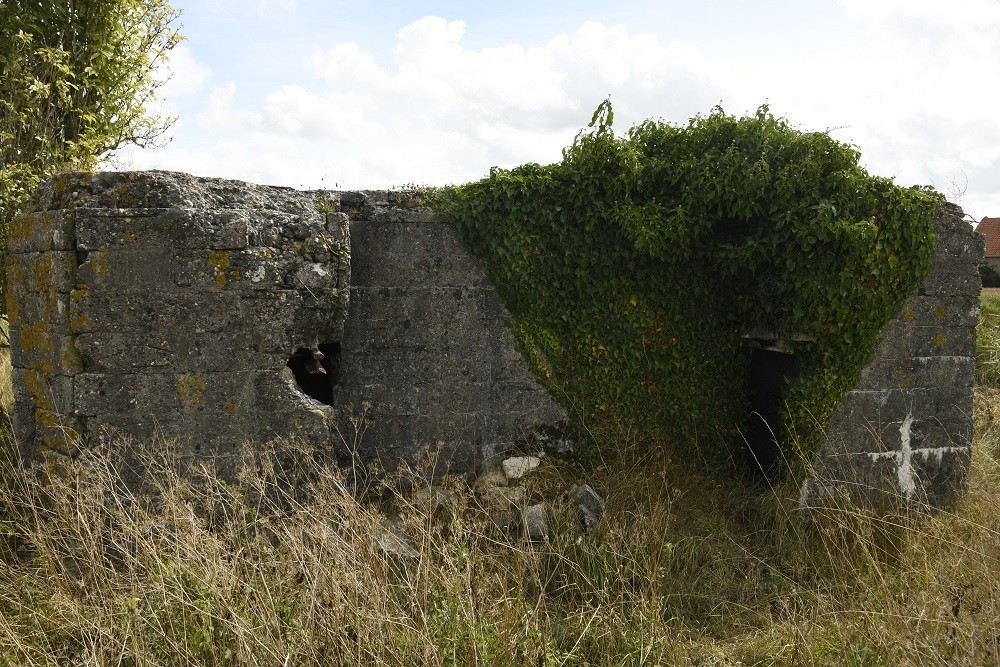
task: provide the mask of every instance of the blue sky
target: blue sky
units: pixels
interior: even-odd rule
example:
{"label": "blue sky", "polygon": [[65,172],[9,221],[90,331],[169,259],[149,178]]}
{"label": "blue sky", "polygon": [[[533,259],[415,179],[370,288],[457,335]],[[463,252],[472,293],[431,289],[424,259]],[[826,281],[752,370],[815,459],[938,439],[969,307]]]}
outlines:
{"label": "blue sky", "polygon": [[353,188],[462,182],[486,176],[490,167],[554,161],[604,97],[611,96],[620,133],[647,117],[680,123],[719,104],[734,115],[753,112],[762,102],[803,130],[825,130],[860,149],[867,169],[905,185],[932,184],[976,218],[1000,215],[1000,63],[1000,3],[996,0],[768,0],[632,1],[384,2],[293,0],[176,0],[186,40],[171,56],[172,79],[162,88],[162,108],[178,118],[163,149],[121,152],[117,163],[125,168],[159,168],[297,187]]}

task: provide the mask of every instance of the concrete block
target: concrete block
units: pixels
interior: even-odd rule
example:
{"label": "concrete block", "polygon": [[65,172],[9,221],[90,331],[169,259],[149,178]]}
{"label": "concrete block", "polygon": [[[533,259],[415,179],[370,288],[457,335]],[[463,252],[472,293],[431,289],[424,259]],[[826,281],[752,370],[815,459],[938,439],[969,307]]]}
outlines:
{"label": "concrete block", "polygon": [[36,210],[14,218],[8,227],[8,247],[12,253],[21,253],[75,250],[75,212],[66,210]]}

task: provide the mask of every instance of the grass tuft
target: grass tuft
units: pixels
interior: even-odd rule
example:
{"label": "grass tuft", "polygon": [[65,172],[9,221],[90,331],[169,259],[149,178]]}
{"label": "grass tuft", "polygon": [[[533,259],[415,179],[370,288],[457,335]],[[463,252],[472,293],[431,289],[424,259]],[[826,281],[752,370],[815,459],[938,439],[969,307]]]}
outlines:
{"label": "grass tuft", "polygon": [[[980,379],[975,408],[976,449],[967,491],[952,513],[875,514],[847,506],[825,506],[805,521],[796,513],[796,490],[748,485],[734,475],[711,476],[673,463],[663,447],[651,447],[635,434],[620,434],[613,458],[589,469],[548,459],[525,483],[529,503],[546,499],[554,515],[551,539],[534,545],[498,529],[466,478],[448,478],[429,493],[427,481],[415,477],[360,493],[355,479],[291,441],[245,450],[239,480],[224,482],[210,466],[182,459],[165,443],[112,442],[87,451],[54,471],[20,466],[8,433],[0,492],[0,664],[23,665],[733,665],[1000,665],[1000,517],[994,508],[1000,489],[1000,386],[989,367],[1000,340],[1000,321],[985,306],[980,334]],[[608,499],[606,516],[590,534],[579,533],[563,493],[580,480],[588,482]],[[146,471],[146,488],[134,493],[122,486],[118,470],[138,457]],[[386,535],[408,536],[411,552],[394,556],[383,549]]]}

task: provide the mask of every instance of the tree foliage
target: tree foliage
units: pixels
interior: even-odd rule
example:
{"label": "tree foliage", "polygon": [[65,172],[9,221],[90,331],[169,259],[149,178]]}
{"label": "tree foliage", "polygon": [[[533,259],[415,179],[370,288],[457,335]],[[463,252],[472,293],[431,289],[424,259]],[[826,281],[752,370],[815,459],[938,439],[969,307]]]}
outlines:
{"label": "tree foliage", "polygon": [[155,90],[164,82],[157,77],[157,68],[181,38],[172,25],[179,13],[165,0],[0,0],[0,223],[4,230],[43,176],[66,169],[92,169],[99,160],[125,144],[153,145],[172,121],[150,112]]}
{"label": "tree foliage", "polygon": [[870,358],[876,336],[930,268],[933,216],[941,197],[930,190],[898,187],[887,179],[870,176],[859,165],[859,152],[821,132],[800,132],[762,107],[755,115],[737,119],[717,109],[682,126],[647,120],[620,138],[612,131],[610,102],[600,105],[589,129],[581,132],[556,165],[493,169],[486,180],[440,191],[436,205],[456,226],[468,247],[483,260],[511,314],[524,347],[548,384],[585,423],[611,417],[671,439],[679,452],[685,443],[704,455],[737,446],[748,412],[746,334],[762,330],[787,340],[814,339],[799,350],[802,372],[788,389],[785,422],[811,443]]}

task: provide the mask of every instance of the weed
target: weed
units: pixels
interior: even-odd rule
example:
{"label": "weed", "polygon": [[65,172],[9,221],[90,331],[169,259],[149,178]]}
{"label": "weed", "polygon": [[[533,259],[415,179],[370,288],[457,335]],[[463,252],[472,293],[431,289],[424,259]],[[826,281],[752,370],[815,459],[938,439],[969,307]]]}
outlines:
{"label": "weed", "polygon": [[[440,496],[426,492],[428,480],[413,478],[380,488],[377,503],[353,475],[291,441],[245,450],[239,479],[223,482],[209,465],[193,463],[172,453],[169,443],[110,443],[88,450],[51,475],[21,464],[8,443],[0,499],[0,664],[33,665],[643,665],[1000,665],[1000,518],[994,508],[1000,485],[999,388],[982,385],[976,396],[976,449],[967,491],[952,512],[878,514],[831,503],[803,521],[797,513],[795,488],[750,486],[726,470],[715,476],[674,463],[663,448],[624,431],[597,468],[546,460],[525,483],[529,499],[548,499],[554,515],[551,540],[533,545],[498,530],[463,478],[450,478]],[[607,498],[607,512],[595,530],[581,535],[559,496],[573,483],[586,480]],[[413,549],[410,555],[393,554],[380,547],[390,509]],[[118,469],[139,451],[146,474],[143,489],[124,489]]]}

